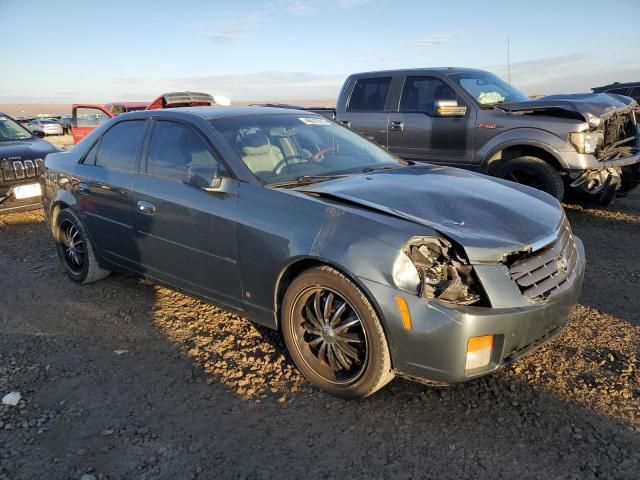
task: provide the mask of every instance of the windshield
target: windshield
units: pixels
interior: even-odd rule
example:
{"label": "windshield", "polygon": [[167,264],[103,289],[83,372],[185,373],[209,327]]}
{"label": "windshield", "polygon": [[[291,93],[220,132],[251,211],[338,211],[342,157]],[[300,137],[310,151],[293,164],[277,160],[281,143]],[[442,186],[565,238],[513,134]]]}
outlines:
{"label": "windshield", "polygon": [[[362,138],[348,129],[338,125],[321,116],[310,116],[301,112],[297,114],[285,114],[255,115],[211,120],[212,125],[226,140],[256,177],[268,184],[275,184],[299,181],[316,181],[323,180],[325,176],[345,175],[401,166],[405,164],[381,148]],[[309,177],[322,177],[313,179]]]}
{"label": "windshield", "polygon": [[451,76],[453,79],[477,101],[480,105],[489,107],[505,103],[527,101],[531,99],[492,73],[479,71],[477,72],[467,72]]}
{"label": "windshield", "polygon": [[7,141],[24,140],[29,139],[33,136],[30,133],[10,118],[0,115],[0,141]]}

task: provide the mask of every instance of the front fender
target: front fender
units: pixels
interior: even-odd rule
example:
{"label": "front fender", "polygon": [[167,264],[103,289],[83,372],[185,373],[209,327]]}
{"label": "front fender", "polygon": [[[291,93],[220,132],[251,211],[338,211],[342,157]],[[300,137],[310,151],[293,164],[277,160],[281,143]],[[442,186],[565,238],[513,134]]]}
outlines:
{"label": "front fender", "polygon": [[564,157],[563,152],[575,150],[568,142],[553,134],[544,130],[533,128],[516,128],[504,132],[494,137],[483,146],[477,153],[481,166],[481,171],[486,171],[490,160],[495,154],[507,148],[515,146],[527,146],[539,148],[543,150],[556,159],[563,169],[568,169],[572,168]]}

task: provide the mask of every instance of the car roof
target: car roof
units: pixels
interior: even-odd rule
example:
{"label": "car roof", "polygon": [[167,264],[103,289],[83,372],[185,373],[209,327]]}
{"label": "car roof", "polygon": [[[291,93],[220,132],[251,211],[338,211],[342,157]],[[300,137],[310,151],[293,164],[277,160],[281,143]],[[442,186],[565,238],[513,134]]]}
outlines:
{"label": "car roof", "polygon": [[451,74],[464,73],[479,72],[486,73],[486,71],[481,69],[461,67],[421,67],[417,68],[408,68],[385,70],[362,72],[351,75],[351,77],[369,76],[383,74],[387,75],[411,73],[418,73],[422,74],[431,73],[437,73],[449,75]]}
{"label": "car roof", "polygon": [[319,116],[312,112],[293,109],[270,107],[248,106],[198,106],[196,107],[182,107],[165,109],[147,110],[132,112],[121,115],[115,118],[125,117],[130,118],[145,118],[151,116],[157,116],[190,115],[196,115],[205,119],[213,119],[256,115],[279,114],[277,115],[290,114],[303,114],[311,116]]}
{"label": "car roof", "polygon": [[592,91],[596,92],[602,90],[606,90],[616,88],[629,88],[631,87],[640,86],[640,82],[627,82],[625,83],[615,82],[604,86],[596,87],[591,88]]}

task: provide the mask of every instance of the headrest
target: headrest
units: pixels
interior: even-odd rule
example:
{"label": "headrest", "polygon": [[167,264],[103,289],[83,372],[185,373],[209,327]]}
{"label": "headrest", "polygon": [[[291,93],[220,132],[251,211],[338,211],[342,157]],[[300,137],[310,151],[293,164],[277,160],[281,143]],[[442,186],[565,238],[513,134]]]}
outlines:
{"label": "headrest", "polygon": [[246,155],[256,155],[265,154],[269,152],[271,146],[268,138],[266,135],[259,133],[253,133],[247,135],[242,141],[242,152]]}

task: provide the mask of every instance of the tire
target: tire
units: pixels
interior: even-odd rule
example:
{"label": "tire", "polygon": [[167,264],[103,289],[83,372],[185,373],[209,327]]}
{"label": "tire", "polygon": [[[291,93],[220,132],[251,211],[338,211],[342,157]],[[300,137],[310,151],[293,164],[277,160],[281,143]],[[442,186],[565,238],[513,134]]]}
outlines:
{"label": "tire", "polygon": [[556,168],[540,158],[531,156],[522,156],[509,160],[499,167],[495,174],[497,177],[523,184],[546,192],[561,201],[564,199],[564,182],[560,174]]}
{"label": "tire", "polygon": [[[302,374],[314,385],[332,395],[347,399],[361,398],[372,394],[386,385],[394,376],[386,337],[378,317],[370,302],[364,294],[353,282],[340,272],[328,266],[319,266],[305,271],[295,278],[287,290],[284,298],[282,310],[282,330],[285,343],[294,362]],[[315,315],[317,302],[321,315]],[[320,321],[322,328],[315,328]]]}
{"label": "tire", "polygon": [[85,284],[101,280],[109,275],[110,271],[100,267],[95,257],[94,250],[86,230],[79,218],[72,210],[67,208],[61,211],[57,216],[54,234],[58,256],[67,276],[76,283]]}

